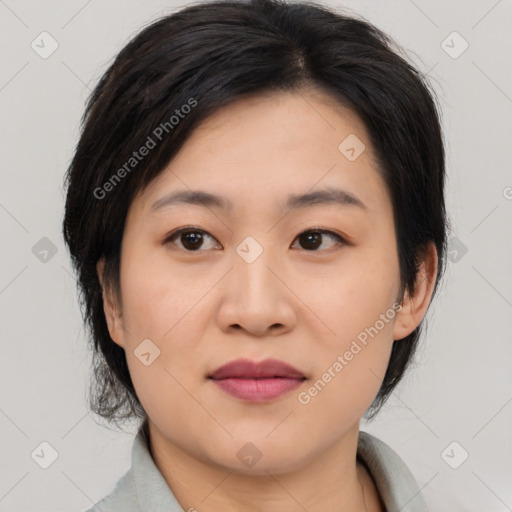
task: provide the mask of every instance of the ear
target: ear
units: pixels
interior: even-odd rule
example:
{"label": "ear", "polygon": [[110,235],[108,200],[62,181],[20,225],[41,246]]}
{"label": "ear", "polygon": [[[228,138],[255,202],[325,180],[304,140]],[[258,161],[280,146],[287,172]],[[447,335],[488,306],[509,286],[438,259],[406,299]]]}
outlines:
{"label": "ear", "polygon": [[394,326],[394,340],[399,340],[404,338],[414,331],[424,317],[430,303],[435,285],[438,263],[438,257],[436,248],[434,243],[430,242],[423,254],[421,266],[417,274],[414,293],[410,294],[406,290],[402,303],[402,307],[396,316],[396,320]]}
{"label": "ear", "polygon": [[105,284],[104,271],[105,261],[103,256],[98,262],[96,266],[97,271],[102,290],[103,303],[103,307],[108,328],[110,336],[115,343],[124,348],[124,330],[120,307],[119,306],[118,301],[111,287]]}

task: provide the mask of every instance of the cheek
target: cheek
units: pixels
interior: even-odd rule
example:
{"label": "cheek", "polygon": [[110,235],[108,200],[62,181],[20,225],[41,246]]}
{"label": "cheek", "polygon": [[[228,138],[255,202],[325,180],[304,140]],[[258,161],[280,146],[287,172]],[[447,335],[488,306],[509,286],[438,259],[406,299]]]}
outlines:
{"label": "cheek", "polygon": [[197,310],[195,306],[208,291],[211,285],[208,275],[204,275],[197,267],[191,268],[173,266],[162,251],[138,251],[131,254],[123,263],[121,281],[123,285],[123,312],[126,318],[125,325],[132,339],[142,336],[154,339],[159,344],[163,343],[181,329],[183,323],[190,327],[191,319],[195,319],[192,326],[197,319]]}
{"label": "cheek", "polygon": [[[126,260],[122,271],[124,324],[127,336],[127,361],[131,377],[138,396],[150,418],[162,418],[164,422],[170,421],[169,412],[177,408],[184,411],[190,399],[184,391],[182,385],[189,389],[191,361],[201,361],[199,343],[205,320],[205,316],[198,302],[208,289],[207,283],[186,273],[166,268],[165,262],[145,259],[141,253],[137,254],[133,253],[133,257]],[[150,364],[146,365],[142,353],[149,353]]]}
{"label": "cheek", "polygon": [[304,398],[305,403],[310,399],[313,409],[317,408],[325,414],[337,417],[350,411],[354,418],[362,414],[372,402],[380,387],[388,364],[393,342],[393,328],[399,306],[395,301],[399,288],[399,272],[397,256],[391,250],[385,253],[374,250],[346,257],[337,271],[332,273],[329,282],[324,282],[324,286],[318,286],[313,278],[304,284],[301,293],[308,297],[306,289],[315,290],[313,295],[310,291],[308,304],[322,321],[321,327],[325,335],[315,337],[315,347],[316,371],[313,386]]}
{"label": "cheek", "polygon": [[[392,321],[396,315],[394,308],[400,285],[398,258],[394,251],[379,251],[376,246],[366,250],[348,250],[338,264],[334,265],[321,275],[303,272],[297,283],[297,294],[302,297],[316,317],[322,321],[321,327],[325,334],[319,341],[335,348],[342,348],[345,344],[370,328],[378,321],[378,329],[384,337],[392,334]],[[382,326],[381,315],[388,313]]]}
{"label": "cheek", "polygon": [[[196,269],[181,269],[173,268],[165,257],[154,258],[154,251],[127,251],[121,270],[124,324],[127,337],[127,360],[131,376],[138,395],[148,413],[152,411],[156,414],[173,397],[182,397],[182,389],[178,383],[188,383],[191,377],[189,369],[192,361],[201,361],[201,350],[200,343],[208,317],[203,308],[204,304],[201,300],[211,287],[212,276],[210,272],[205,275]],[[149,353],[151,364],[147,366],[140,360],[141,353]],[[167,394],[155,393],[155,389],[167,389]]]}
{"label": "cheek", "polygon": [[[381,386],[389,361],[393,344],[393,327],[397,311],[390,304],[383,300],[377,300],[373,295],[371,304],[369,299],[359,304],[354,301],[348,301],[341,304],[341,309],[337,316],[332,315],[332,322],[336,335],[320,339],[315,348],[315,373],[309,381],[309,385],[299,397],[299,403],[305,405],[305,411],[310,419],[321,417],[325,419],[325,423],[332,426],[347,427],[359,421],[373,401]],[[318,436],[327,435],[322,426],[316,424],[311,427],[318,431]],[[333,433],[340,432],[334,428]]]}

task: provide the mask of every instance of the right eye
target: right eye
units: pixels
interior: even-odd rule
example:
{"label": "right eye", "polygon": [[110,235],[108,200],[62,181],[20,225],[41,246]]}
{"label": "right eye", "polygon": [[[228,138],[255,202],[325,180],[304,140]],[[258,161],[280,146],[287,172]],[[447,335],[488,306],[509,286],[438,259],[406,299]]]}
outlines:
{"label": "right eye", "polygon": [[[173,232],[166,237],[163,243],[165,245],[178,245],[178,248],[187,252],[200,252],[199,250],[203,248],[204,242],[208,238],[213,241],[216,241],[210,234],[203,230],[192,227],[188,227],[186,228],[181,228]],[[205,249],[213,248],[215,247],[208,247]],[[179,242],[179,244],[175,242]]]}

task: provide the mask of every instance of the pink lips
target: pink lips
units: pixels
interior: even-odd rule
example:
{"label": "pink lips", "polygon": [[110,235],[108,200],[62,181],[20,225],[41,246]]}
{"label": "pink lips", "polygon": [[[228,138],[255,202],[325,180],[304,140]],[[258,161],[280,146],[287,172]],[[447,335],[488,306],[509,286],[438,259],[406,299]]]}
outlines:
{"label": "pink lips", "polygon": [[306,378],[300,371],[286,363],[275,359],[267,359],[258,363],[245,359],[238,359],[219,368],[209,376],[221,389],[232,396],[248,401],[261,402],[272,400],[298,387]]}

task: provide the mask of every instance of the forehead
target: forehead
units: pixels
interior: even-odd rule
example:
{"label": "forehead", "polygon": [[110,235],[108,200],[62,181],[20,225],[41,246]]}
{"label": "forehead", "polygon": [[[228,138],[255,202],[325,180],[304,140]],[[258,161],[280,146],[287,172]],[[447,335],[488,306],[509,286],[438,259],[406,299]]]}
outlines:
{"label": "forehead", "polygon": [[[256,204],[275,203],[278,196],[281,208],[290,195],[297,195],[323,188],[341,189],[365,203],[378,192],[385,193],[385,187],[377,170],[373,151],[364,125],[356,114],[322,93],[309,91],[305,92],[283,92],[261,95],[236,101],[218,110],[195,129],[169,164],[148,187],[140,199],[145,210],[149,211],[158,200],[162,200],[165,193],[180,190],[205,190],[227,198],[230,209]],[[361,153],[354,159],[349,159],[344,152],[347,139]]]}

